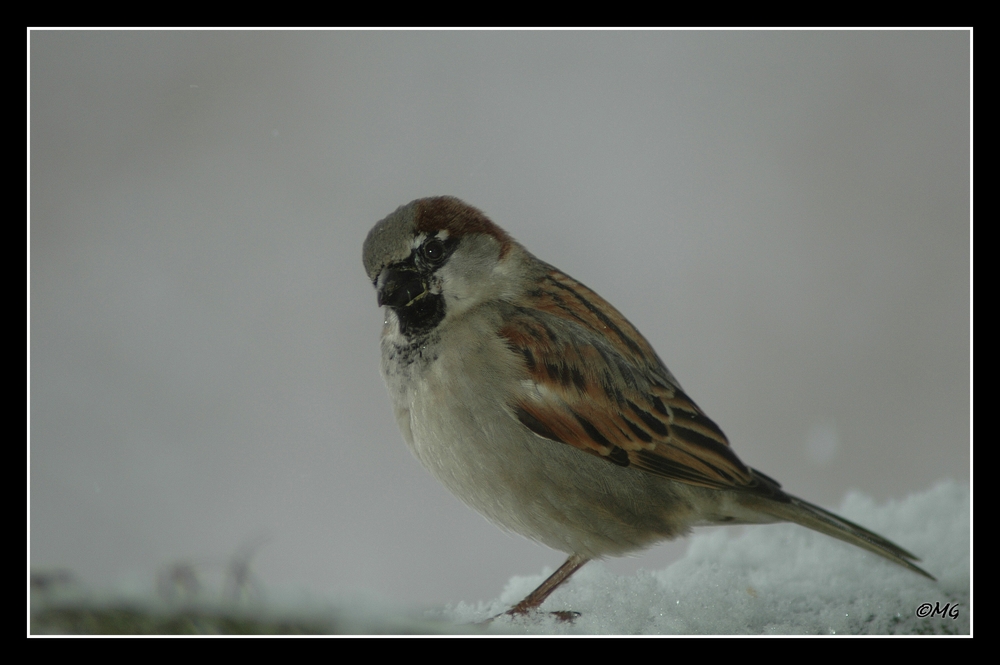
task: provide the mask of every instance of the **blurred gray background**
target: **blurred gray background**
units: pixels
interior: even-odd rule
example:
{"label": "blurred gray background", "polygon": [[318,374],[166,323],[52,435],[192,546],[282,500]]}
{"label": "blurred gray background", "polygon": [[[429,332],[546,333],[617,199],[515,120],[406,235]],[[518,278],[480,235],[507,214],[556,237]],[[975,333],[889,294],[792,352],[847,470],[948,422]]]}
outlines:
{"label": "blurred gray background", "polygon": [[[601,293],[639,327],[690,394],[727,433],[741,458],[811,501],[835,508],[851,488],[885,502],[925,490],[940,478],[968,479],[970,462],[969,33],[954,32],[34,32],[30,34],[30,560],[33,570],[69,568],[89,587],[147,584],[172,560],[214,566],[261,537],[252,569],[267,591],[303,589],[315,596],[366,594],[415,607],[494,598],[512,574],[536,574],[564,556],[497,529],[452,497],[411,457],[396,428],[378,370],[381,315],[361,264],[362,241],[373,223],[413,198],[451,193],[479,207],[535,253]],[[683,540],[611,564],[616,572],[661,566],[684,550]]]}

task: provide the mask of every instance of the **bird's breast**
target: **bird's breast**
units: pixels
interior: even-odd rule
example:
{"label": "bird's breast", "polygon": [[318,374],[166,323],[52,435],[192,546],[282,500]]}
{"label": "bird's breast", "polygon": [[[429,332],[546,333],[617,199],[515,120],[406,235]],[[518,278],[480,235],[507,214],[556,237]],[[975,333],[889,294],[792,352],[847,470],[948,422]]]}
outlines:
{"label": "bird's breast", "polygon": [[445,331],[416,345],[391,334],[384,335],[382,370],[404,439],[423,466],[461,500],[498,525],[562,551],[594,556],[623,554],[686,530],[686,525],[669,524],[655,505],[676,505],[678,499],[669,482],[635,470],[622,468],[568,445],[537,436],[514,417],[507,406],[528,377],[522,355],[513,352],[486,321],[477,327],[475,320],[462,330]]}

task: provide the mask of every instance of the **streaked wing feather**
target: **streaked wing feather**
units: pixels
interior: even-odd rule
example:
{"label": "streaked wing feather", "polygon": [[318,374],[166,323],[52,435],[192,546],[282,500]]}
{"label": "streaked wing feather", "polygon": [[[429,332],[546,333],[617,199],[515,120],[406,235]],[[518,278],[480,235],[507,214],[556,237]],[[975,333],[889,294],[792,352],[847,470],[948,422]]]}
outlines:
{"label": "streaked wing feather", "polygon": [[723,433],[682,390],[642,335],[619,313],[594,292],[551,266],[539,288],[528,293],[524,301],[515,304],[501,333],[510,348],[523,357],[527,375],[520,392],[509,408],[519,421],[540,436],[576,447],[620,466],[629,466],[685,483],[714,488],[754,487],[759,482],[732,451]]}

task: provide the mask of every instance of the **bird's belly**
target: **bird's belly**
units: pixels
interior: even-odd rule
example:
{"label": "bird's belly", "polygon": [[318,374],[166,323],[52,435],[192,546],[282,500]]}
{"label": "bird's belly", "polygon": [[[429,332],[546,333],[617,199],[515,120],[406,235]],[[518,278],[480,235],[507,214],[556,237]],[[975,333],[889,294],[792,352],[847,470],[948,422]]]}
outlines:
{"label": "bird's belly", "polygon": [[412,384],[397,412],[407,441],[422,464],[455,495],[498,525],[561,551],[593,557],[620,555],[646,547],[656,541],[685,534],[693,516],[685,487],[641,471],[621,467],[565,444],[540,437],[526,428],[508,412],[502,398],[479,387],[449,385],[430,373]]}

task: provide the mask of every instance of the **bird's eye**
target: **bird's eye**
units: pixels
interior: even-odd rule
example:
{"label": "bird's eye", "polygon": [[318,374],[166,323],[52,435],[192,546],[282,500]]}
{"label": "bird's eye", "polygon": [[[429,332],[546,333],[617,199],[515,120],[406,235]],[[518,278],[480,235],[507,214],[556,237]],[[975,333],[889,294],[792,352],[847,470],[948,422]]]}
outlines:
{"label": "bird's eye", "polygon": [[425,243],[421,249],[423,257],[430,263],[438,263],[444,256],[445,250],[444,245],[441,241],[435,238],[432,238]]}

